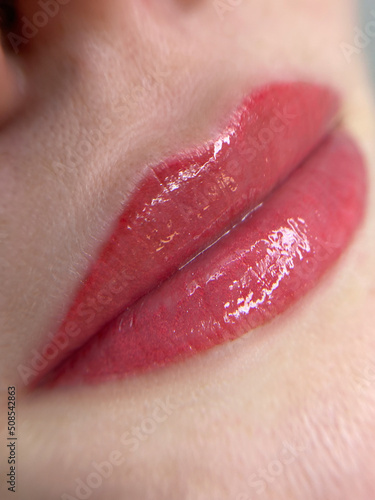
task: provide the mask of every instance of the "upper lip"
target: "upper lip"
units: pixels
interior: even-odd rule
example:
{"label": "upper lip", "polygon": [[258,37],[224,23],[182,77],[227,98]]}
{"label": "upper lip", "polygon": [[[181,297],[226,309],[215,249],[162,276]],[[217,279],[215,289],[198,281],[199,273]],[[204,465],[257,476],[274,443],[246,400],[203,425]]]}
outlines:
{"label": "upper lip", "polygon": [[[218,238],[250,211],[313,150],[331,128],[337,119],[339,100],[337,94],[328,88],[301,82],[290,85],[281,83],[269,85],[246,98],[233,114],[228,125],[218,137],[201,148],[186,152],[161,163],[150,170],[131,197],[110,239],[103,247],[78,293],[66,317],[51,341],[40,351],[47,352],[52,345],[59,346],[58,352],[37,374],[33,383],[37,381],[112,319],[171,275]],[[205,178],[204,189],[201,180]]]}

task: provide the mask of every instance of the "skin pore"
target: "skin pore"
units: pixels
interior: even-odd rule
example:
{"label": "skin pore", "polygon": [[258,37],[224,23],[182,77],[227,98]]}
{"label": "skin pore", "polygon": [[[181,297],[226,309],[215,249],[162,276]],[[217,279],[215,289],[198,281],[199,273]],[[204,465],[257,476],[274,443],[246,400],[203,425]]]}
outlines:
{"label": "skin pore", "polygon": [[[211,0],[73,0],[59,4],[59,12],[15,51],[9,46],[0,57],[1,86],[0,117],[0,326],[2,415],[6,414],[7,387],[17,385],[18,475],[16,498],[51,500],[87,494],[92,499],[140,499],[245,500],[249,499],[364,500],[374,497],[375,368],[374,313],[375,282],[375,209],[373,193],[375,179],[374,112],[361,53],[345,58],[341,43],[354,44],[356,17],[354,0],[252,0],[215,2]],[[369,190],[367,215],[351,246],[322,282],[304,299],[270,323],[233,342],[168,368],[95,387],[30,390],[20,382],[17,368],[61,321],[90,265],[110,233],[125,201],[148,165],[192,145],[200,144],[213,136],[243,93],[270,81],[306,80],[330,85],[343,96],[342,124],[358,141],[368,164]],[[42,7],[34,0],[19,1],[20,18],[31,19]],[[0,447],[2,478],[7,473],[7,449]]]}

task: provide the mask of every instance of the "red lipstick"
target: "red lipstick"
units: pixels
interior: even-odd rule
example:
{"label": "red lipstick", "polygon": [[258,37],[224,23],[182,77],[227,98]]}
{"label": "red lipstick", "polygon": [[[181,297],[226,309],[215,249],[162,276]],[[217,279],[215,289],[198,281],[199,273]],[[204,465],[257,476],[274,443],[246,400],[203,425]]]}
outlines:
{"label": "red lipstick", "polygon": [[303,83],[270,85],[245,98],[219,137],[201,148],[185,152],[150,169],[130,199],[110,239],[99,255],[62,324],[49,344],[40,351],[49,363],[32,378],[34,383],[70,354],[53,375],[59,383],[97,382],[174,362],[228,340],[234,339],[279,314],[308,290],[337,258],[348,243],[363,214],[365,186],[365,174],[361,155],[351,139],[342,132],[329,133],[335,123],[339,106],[338,95],[325,87]]}

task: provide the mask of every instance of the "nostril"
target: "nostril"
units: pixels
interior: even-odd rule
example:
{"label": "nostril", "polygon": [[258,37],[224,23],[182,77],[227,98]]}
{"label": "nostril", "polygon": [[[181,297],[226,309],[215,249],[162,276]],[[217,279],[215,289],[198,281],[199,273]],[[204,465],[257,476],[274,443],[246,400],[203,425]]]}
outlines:
{"label": "nostril", "polygon": [[3,42],[6,41],[5,35],[14,27],[17,21],[17,15],[16,0],[0,0],[0,25],[1,35]]}

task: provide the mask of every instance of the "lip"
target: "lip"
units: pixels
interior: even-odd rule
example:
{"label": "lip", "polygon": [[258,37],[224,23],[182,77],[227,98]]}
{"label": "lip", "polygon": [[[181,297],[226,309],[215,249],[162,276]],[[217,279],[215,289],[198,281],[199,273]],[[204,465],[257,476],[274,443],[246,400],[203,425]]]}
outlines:
{"label": "lip", "polygon": [[150,169],[128,202],[109,240],[104,246],[80,289],[65,319],[58,330],[30,362],[31,384],[36,384],[48,374],[54,384],[96,383],[175,362],[226,341],[234,339],[278,315],[313,287],[346,247],[363,216],[366,185],[364,163],[358,148],[346,133],[334,129],[341,103],[337,94],[327,87],[299,82],[271,84],[254,92],[241,103],[218,138],[195,150],[184,152]]}

